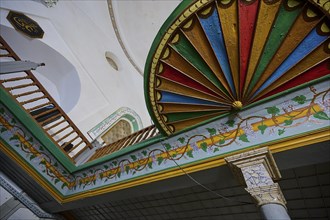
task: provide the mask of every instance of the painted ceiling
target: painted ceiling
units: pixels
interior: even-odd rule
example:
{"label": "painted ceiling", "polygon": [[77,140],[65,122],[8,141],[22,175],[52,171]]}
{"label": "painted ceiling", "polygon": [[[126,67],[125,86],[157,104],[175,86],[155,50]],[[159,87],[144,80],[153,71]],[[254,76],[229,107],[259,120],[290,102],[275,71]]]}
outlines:
{"label": "painted ceiling", "polygon": [[330,41],[329,18],[313,4],[307,1],[283,0],[255,0],[251,1],[219,0],[217,1],[187,1],[180,4],[165,23],[156,38],[150,51],[145,69],[145,86],[146,100],[150,113],[158,127],[164,133],[169,134],[177,132],[213,118],[247,108],[260,101],[265,100],[316,80],[327,78],[330,72],[329,67]]}

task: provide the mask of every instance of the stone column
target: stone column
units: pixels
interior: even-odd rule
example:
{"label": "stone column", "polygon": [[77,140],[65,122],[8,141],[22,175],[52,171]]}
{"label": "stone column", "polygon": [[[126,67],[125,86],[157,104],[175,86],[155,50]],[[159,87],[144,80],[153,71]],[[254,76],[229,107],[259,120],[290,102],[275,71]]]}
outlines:
{"label": "stone column", "polygon": [[234,174],[240,183],[246,187],[246,191],[252,196],[260,210],[263,218],[272,220],[277,219],[290,219],[286,207],[286,202],[279,185],[273,181],[279,180],[281,176],[277,167],[274,159],[268,148],[264,147],[228,157],[225,159]]}

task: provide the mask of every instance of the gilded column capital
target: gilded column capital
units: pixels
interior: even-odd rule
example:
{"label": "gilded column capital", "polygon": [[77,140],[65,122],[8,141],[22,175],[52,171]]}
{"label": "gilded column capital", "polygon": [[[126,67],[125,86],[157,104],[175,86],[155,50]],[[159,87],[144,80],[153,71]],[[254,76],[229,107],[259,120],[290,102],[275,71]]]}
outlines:
{"label": "gilded column capital", "polygon": [[281,176],[274,159],[272,155],[267,147],[261,148],[242,153],[227,157],[225,159],[229,166],[232,171],[238,180],[242,185],[246,185],[248,188],[269,185],[273,184],[275,180],[280,180]]}
{"label": "gilded column capital", "polygon": [[250,188],[246,188],[246,191],[250,193],[250,194],[256,202],[257,205],[260,206],[267,204],[279,204],[285,207],[286,209],[286,201],[282,192],[278,184],[279,183],[275,183],[271,185],[269,185],[256,187]]}

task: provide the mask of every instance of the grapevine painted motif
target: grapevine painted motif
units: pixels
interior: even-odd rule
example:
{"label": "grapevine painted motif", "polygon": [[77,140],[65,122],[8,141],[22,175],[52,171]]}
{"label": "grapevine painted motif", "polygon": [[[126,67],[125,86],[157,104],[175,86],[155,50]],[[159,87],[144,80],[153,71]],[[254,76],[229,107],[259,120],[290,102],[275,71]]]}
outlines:
{"label": "grapevine painted motif", "polygon": [[[317,93],[314,87],[309,87],[314,96],[309,100],[303,95],[296,96],[292,100],[284,102],[280,107],[273,106],[265,108],[269,116],[251,116],[243,118],[238,114],[224,123],[220,123],[218,128],[206,128],[209,136],[197,134],[190,137],[186,136],[182,136],[178,138],[174,145],[166,142],[162,143],[162,148],[149,151],[149,153],[145,150],[139,153],[141,158],[139,159],[134,155],[130,155],[132,160],[127,159],[119,162],[121,169],[117,170],[121,173],[127,172],[127,175],[130,171],[133,175],[140,171],[147,168],[152,169],[154,164],[160,165],[165,163],[169,160],[173,160],[178,161],[182,158],[194,158],[194,154],[201,150],[210,153],[216,153],[220,148],[228,146],[234,143],[239,145],[243,142],[248,142],[260,134],[276,135],[280,136],[284,134],[286,129],[299,126],[306,122],[319,123],[318,120],[330,120],[329,116],[330,108],[329,89],[325,91]],[[113,177],[114,172],[109,176],[106,171],[102,177]],[[249,122],[258,119],[258,122],[251,123]],[[305,120],[297,121],[302,118]],[[301,106],[309,103],[307,106]]]}
{"label": "grapevine painted motif", "polygon": [[235,144],[239,145],[252,143],[254,139],[261,135],[278,136],[283,136],[287,129],[297,127],[307,122],[313,123],[317,124],[325,120],[330,120],[330,106],[329,89],[319,92],[313,87],[309,88],[313,96],[309,99],[303,95],[298,95],[278,106],[271,106],[264,108],[268,115],[262,116],[252,116],[244,117],[240,114],[231,115],[227,120],[219,120],[215,126],[211,127],[206,127],[203,134],[186,135],[192,133],[187,133],[177,137],[175,141],[165,142],[160,142],[161,146],[153,149],[149,147],[121,158],[109,161],[99,166],[78,172],[74,175],[70,175],[63,167],[59,166],[58,162],[39,144],[22,129],[17,124],[14,118],[8,116],[2,107],[0,110],[1,133],[9,132],[11,136],[8,140],[25,153],[30,162],[37,164],[40,171],[49,177],[54,184],[60,184],[62,189],[67,188],[72,193],[76,190],[82,190],[87,187],[92,188],[96,187],[116,181],[126,178],[139,174],[143,171],[151,171],[164,165],[169,161],[193,160],[201,151],[210,155],[216,155],[220,149]]}
{"label": "grapevine painted motif", "polygon": [[61,183],[61,189],[68,188],[72,188],[72,180],[74,177],[72,176],[61,166],[59,164],[43,146],[39,144],[37,140],[36,140],[23,129],[14,118],[9,116],[5,111],[4,108],[0,108],[0,132],[2,137],[8,136],[9,143],[11,143],[23,153],[20,155],[26,158],[40,170],[44,175],[48,177],[47,179],[51,181],[55,184]]}
{"label": "grapevine painted motif", "polygon": [[[250,139],[256,138],[259,132],[262,136],[268,131],[267,135],[275,135],[276,133],[280,136],[284,134],[286,129],[299,126],[307,122],[318,123],[318,120],[330,120],[330,108],[329,89],[325,91],[318,93],[314,87],[310,87],[311,92],[313,93],[313,97],[309,100],[303,95],[296,96],[291,100],[285,102],[279,107],[275,106],[267,107],[266,110],[270,117],[262,116],[250,116],[243,119],[238,113],[231,119],[230,119],[225,123],[220,123],[218,129],[214,128],[206,128],[209,134],[209,139],[211,140],[208,144],[204,141],[199,144],[199,145],[202,150],[206,151],[206,146],[213,148],[213,152],[219,151],[219,148],[231,145],[234,142],[239,145],[243,142],[250,142]],[[252,123],[249,121],[254,121],[259,118],[259,122]],[[301,106],[309,102],[309,105],[299,108]],[[301,118],[305,118],[301,122],[296,120]],[[191,145],[190,140],[188,140],[187,145]],[[281,110],[284,112],[281,115]],[[192,144],[196,146],[196,143]]]}

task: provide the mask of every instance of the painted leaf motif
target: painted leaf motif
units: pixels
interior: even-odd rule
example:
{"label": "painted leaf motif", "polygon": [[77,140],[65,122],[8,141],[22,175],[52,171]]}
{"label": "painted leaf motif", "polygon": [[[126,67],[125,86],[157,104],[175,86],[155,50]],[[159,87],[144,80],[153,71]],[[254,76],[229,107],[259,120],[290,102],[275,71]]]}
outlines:
{"label": "painted leaf motif", "polygon": [[284,123],[286,126],[289,125],[291,125],[293,122],[293,120],[285,120]]}
{"label": "painted leaf motif", "polygon": [[220,143],[220,145],[225,143],[225,141],[226,140],[222,139],[218,142],[219,145]]}
{"label": "painted leaf motif", "polygon": [[185,138],[184,137],[180,137],[179,139],[178,137],[178,141],[183,144],[185,142]]}
{"label": "painted leaf motif", "polygon": [[279,129],[278,131],[278,135],[282,135],[285,131],[285,129]]}
{"label": "painted leaf motif", "polygon": [[67,183],[63,183],[61,187],[63,189],[65,187],[67,187]]}
{"label": "painted leaf motif", "polygon": [[202,144],[200,145],[202,150],[205,152],[207,151],[207,147],[208,147],[206,142],[202,142],[204,143],[200,143]]}
{"label": "painted leaf motif", "polygon": [[172,146],[170,144],[166,143],[164,144],[167,151],[171,150]]}
{"label": "painted leaf motif", "polygon": [[271,107],[267,107],[266,110],[267,108],[267,113],[273,115],[274,116],[280,113],[280,110],[275,106]]}
{"label": "painted leaf motif", "polygon": [[261,132],[261,134],[265,134],[264,133],[268,126],[266,125],[259,125],[258,128]]}
{"label": "painted leaf motif", "polygon": [[157,158],[158,164],[159,165],[163,162],[164,158],[163,157],[159,157]]}
{"label": "painted leaf motif", "polygon": [[125,168],[126,173],[128,174],[130,169],[130,168],[131,167],[127,166]]}
{"label": "painted leaf motif", "polygon": [[134,162],[135,160],[136,162],[137,158],[135,155],[130,155],[130,156]]}
{"label": "painted leaf motif", "polygon": [[243,141],[244,142],[249,142],[249,141],[246,134],[243,134],[239,136],[239,140]]}
{"label": "painted leaf motif", "polygon": [[145,150],[141,152],[143,153],[142,154],[145,156],[147,155],[147,151]]}
{"label": "painted leaf motif", "polygon": [[20,138],[16,135],[12,136],[9,140],[18,140]]}
{"label": "painted leaf motif", "polygon": [[206,128],[210,135],[212,136],[216,134],[216,129],[214,128]]}
{"label": "painted leaf motif", "polygon": [[230,127],[234,127],[235,121],[231,119],[232,120],[228,120],[225,124],[226,124]]}
{"label": "painted leaf motif", "polygon": [[213,153],[214,153],[220,150],[217,148],[216,147],[213,151]]}
{"label": "painted leaf motif", "polygon": [[193,158],[194,158],[193,153],[193,152],[194,151],[191,150],[187,151],[187,153],[188,157]]}
{"label": "painted leaf motif", "polygon": [[295,98],[291,99],[299,104],[304,104],[306,100],[306,97],[303,95],[299,95],[301,96],[296,96]]}
{"label": "painted leaf motif", "polygon": [[152,164],[154,163],[150,162],[149,161],[148,166],[151,170],[152,168]]}
{"label": "painted leaf motif", "polygon": [[312,115],[315,116],[313,117],[323,120],[330,120],[330,118],[325,112],[321,111],[322,112],[318,112]]}

